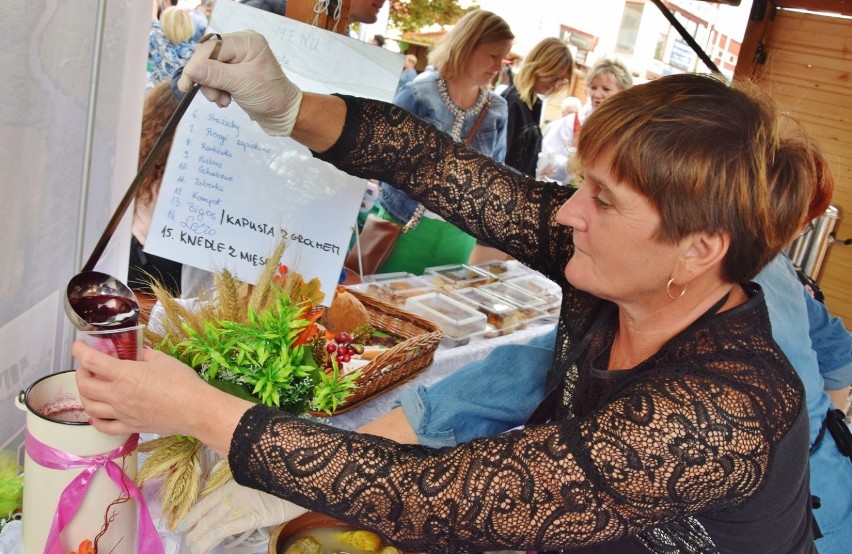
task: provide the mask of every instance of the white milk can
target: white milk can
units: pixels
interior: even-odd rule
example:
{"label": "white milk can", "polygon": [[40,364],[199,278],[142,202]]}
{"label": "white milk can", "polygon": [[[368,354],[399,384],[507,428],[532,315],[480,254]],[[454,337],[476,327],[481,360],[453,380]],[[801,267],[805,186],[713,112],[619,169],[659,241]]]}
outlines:
{"label": "white milk can", "polygon": [[[139,435],[106,435],[91,426],[79,400],[74,371],[65,371],[41,378],[15,399],[17,407],[26,412],[26,454],[24,462],[23,539],[25,554],[61,554],[76,553],[83,540],[97,541],[98,552],[135,553],[161,552],[163,548],[143,501],[140,509],[141,494],[133,482],[137,472],[136,447]],[[137,520],[141,526],[137,542]]]}

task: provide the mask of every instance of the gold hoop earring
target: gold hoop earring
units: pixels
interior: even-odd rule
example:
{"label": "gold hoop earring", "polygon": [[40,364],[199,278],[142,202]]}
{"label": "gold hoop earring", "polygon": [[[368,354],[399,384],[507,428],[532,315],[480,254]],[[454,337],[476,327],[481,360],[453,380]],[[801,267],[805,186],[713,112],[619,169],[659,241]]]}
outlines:
{"label": "gold hoop earring", "polygon": [[674,297],[671,292],[671,288],[675,278],[670,278],[666,286],[666,292],[669,297],[673,300],[677,300],[685,295],[687,288],[688,287],[684,286],[680,294]]}

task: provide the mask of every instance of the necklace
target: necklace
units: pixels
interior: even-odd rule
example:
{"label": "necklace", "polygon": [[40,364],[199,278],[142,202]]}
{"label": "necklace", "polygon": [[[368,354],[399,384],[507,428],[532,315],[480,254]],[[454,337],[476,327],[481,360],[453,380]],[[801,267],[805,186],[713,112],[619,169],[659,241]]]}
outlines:
{"label": "necklace", "polygon": [[454,102],[450,96],[447,85],[445,80],[438,78],[438,85],[439,91],[444,102],[448,108],[453,113],[454,121],[450,134],[454,140],[461,141],[461,133],[464,122],[467,117],[478,114],[485,104],[488,97],[488,93],[485,89],[481,88],[476,102],[469,108],[465,110],[460,107]]}

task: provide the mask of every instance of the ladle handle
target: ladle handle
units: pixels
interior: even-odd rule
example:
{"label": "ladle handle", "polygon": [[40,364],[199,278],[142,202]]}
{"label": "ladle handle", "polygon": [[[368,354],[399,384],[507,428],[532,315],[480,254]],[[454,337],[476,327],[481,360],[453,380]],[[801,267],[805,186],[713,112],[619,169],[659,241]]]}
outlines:
{"label": "ladle handle", "polygon": [[[139,186],[151,167],[158,159],[163,149],[173,135],[180,120],[200,88],[200,84],[194,83],[183,97],[147,156],[124,196],[117,207],[81,272],[87,272],[92,271],[97,263],[134,197]],[[201,43],[214,36],[218,41],[209,58],[215,58],[218,53],[221,42],[221,36],[217,34],[211,34],[202,38]]]}
{"label": "ladle handle", "polygon": [[147,156],[124,196],[121,200],[81,272],[92,272],[134,197],[137,190],[150,168],[159,158],[161,152],[175,131],[177,125],[200,87],[198,84],[193,84],[190,90],[186,93]]}

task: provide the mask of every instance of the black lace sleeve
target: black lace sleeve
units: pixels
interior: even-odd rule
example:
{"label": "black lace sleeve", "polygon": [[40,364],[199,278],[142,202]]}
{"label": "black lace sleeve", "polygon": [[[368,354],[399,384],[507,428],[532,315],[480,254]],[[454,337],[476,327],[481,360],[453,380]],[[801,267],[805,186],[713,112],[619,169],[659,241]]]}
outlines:
{"label": "black lace sleeve", "polygon": [[563,271],[573,248],[569,230],[554,221],[555,212],[572,193],[572,189],[536,181],[467,147],[397,106],[353,97],[342,97],[348,106],[344,133],[334,146],[318,157],[355,176],[380,180],[391,184],[473,236],[508,253],[560,283],[564,281]]}
{"label": "black lace sleeve", "polygon": [[241,420],[232,441],[229,460],[237,482],[267,491],[310,508],[375,530],[404,548],[419,551],[457,552],[502,549],[556,549],[615,540],[708,508],[720,510],[738,505],[761,486],[774,438],[769,437],[761,422],[742,416],[762,412],[763,399],[745,387],[724,386],[712,378],[690,375],[675,380],[662,374],[635,382],[587,417],[533,427],[440,450],[399,444],[378,437],[345,432],[260,406],[250,409]]}

